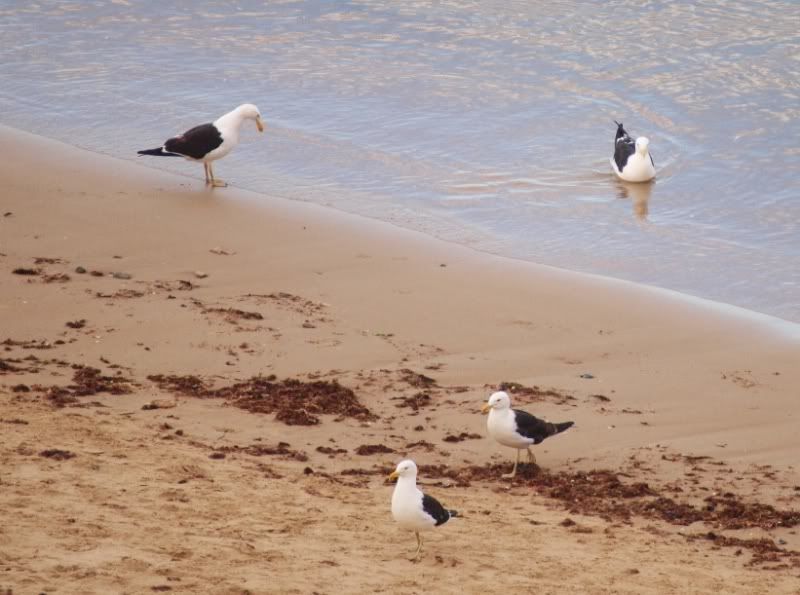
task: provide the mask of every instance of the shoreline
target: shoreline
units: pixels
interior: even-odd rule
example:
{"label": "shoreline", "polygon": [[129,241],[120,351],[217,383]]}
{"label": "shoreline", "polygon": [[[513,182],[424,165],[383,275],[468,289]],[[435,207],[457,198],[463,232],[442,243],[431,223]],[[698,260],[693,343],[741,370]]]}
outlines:
{"label": "shoreline", "polygon": [[[327,593],[335,583],[338,593],[501,592],[533,583],[550,592],[792,593],[800,565],[799,449],[797,441],[800,342],[781,328],[644,286],[488,255],[416,232],[321,206],[275,198],[233,188],[206,190],[201,179],[185,178],[0,127],[0,139],[16,148],[0,165],[5,185],[0,214],[0,430],[0,508],[14,512],[0,530],[0,590],[50,592]],[[465,514],[426,539],[426,556],[416,565],[403,557],[414,541],[392,523],[385,475],[405,456],[417,460],[424,489]],[[535,448],[540,470],[527,468],[514,483],[499,477],[512,464],[514,453],[488,439],[480,405],[500,386],[508,387],[515,406],[552,421],[575,421],[575,426]],[[283,407],[264,395],[265,382],[295,394]],[[513,552],[525,550],[537,562],[521,567]],[[330,393],[329,410],[313,399]]]}
{"label": "shoreline", "polygon": [[[361,232],[375,225],[380,232],[392,232],[401,242],[404,238],[414,242],[425,242],[447,253],[447,247],[492,260],[501,266],[528,268],[534,274],[574,276],[578,282],[607,284],[612,287],[641,294],[645,297],[655,296],[659,300],[684,304],[691,308],[703,309],[723,320],[727,318],[731,322],[757,325],[755,330],[770,332],[792,341],[800,341],[800,323],[736,305],[696,296],[676,290],[638,282],[597,273],[579,271],[489,252],[432,236],[425,232],[401,226],[391,222],[341,210],[330,206],[229,186],[218,191],[236,194],[235,200],[258,209],[263,209],[265,215],[275,208],[293,217],[299,216],[307,210],[312,216],[323,220],[330,219]],[[165,179],[174,178],[196,183],[198,177],[188,173],[182,174],[111,156],[23,130],[0,124],[0,135],[20,136],[60,150],[75,151],[128,164],[133,167],[141,167]]]}

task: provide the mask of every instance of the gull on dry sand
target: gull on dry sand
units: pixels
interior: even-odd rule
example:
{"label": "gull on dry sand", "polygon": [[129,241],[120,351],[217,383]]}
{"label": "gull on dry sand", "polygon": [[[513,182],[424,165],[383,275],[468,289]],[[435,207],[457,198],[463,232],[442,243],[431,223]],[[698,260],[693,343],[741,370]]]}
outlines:
{"label": "gull on dry sand", "polygon": [[649,152],[649,139],[645,137],[638,137],[635,142],[624,129],[623,124],[615,121],[617,125],[617,131],[615,137],[615,148],[614,155],[610,162],[613,170],[620,179],[630,182],[647,182],[653,179],[656,174],[653,159]]}
{"label": "gull on dry sand", "polygon": [[392,498],[391,509],[393,517],[403,528],[414,531],[417,539],[417,548],[412,559],[418,559],[422,549],[422,539],[419,532],[432,529],[445,523],[451,518],[457,516],[457,511],[445,509],[439,501],[423,492],[416,487],[417,467],[413,460],[402,460],[388,478],[397,480]]}
{"label": "gull on dry sand", "polygon": [[538,444],[549,437],[562,432],[573,426],[574,422],[551,423],[536,417],[524,411],[512,409],[509,395],[503,391],[499,391],[492,394],[482,408],[483,413],[489,413],[487,421],[488,434],[500,444],[516,449],[516,458],[512,472],[502,476],[508,478],[514,478],[519,462],[521,449],[527,450],[529,463],[536,464],[536,459],[530,449],[531,445]]}
{"label": "gull on dry sand", "polygon": [[191,161],[202,161],[204,166],[206,184],[215,187],[223,187],[227,185],[224,181],[215,178],[213,173],[212,162],[225,156],[238,144],[241,127],[245,120],[254,120],[259,132],[263,132],[264,126],[260,112],[254,104],[243,104],[211,123],[202,124],[192,128],[180,135],[169,139],[160,147],[154,149],[137,151],[139,155],[177,157],[183,157]]}

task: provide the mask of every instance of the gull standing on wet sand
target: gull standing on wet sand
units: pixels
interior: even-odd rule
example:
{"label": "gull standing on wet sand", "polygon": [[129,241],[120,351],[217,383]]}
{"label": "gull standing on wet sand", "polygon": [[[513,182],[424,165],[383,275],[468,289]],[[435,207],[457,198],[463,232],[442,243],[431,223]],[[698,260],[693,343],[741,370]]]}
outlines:
{"label": "gull standing on wet sand", "polygon": [[537,464],[535,457],[529,447],[540,443],[547,438],[564,431],[575,424],[571,421],[555,424],[540,419],[524,411],[512,409],[509,395],[503,391],[499,391],[492,394],[487,402],[482,408],[483,413],[488,412],[487,427],[489,435],[502,445],[516,449],[516,458],[512,472],[502,476],[506,478],[513,478],[516,473],[522,448],[527,450],[529,463]]}
{"label": "gull standing on wet sand", "polygon": [[137,151],[139,155],[183,157],[191,161],[202,161],[204,166],[206,184],[215,187],[223,187],[227,185],[224,181],[215,178],[213,173],[212,162],[225,156],[238,144],[241,127],[245,120],[254,120],[259,132],[263,132],[264,126],[260,112],[254,104],[243,104],[211,123],[202,124],[192,128],[180,135],[169,139],[160,147],[154,149]]}
{"label": "gull standing on wet sand", "polygon": [[457,516],[457,511],[445,509],[436,499],[422,492],[416,487],[417,467],[413,460],[402,460],[389,476],[389,479],[398,479],[392,496],[391,509],[394,519],[404,528],[414,531],[417,539],[417,548],[413,560],[419,559],[422,547],[422,539],[419,532],[432,529],[445,523],[451,518]]}

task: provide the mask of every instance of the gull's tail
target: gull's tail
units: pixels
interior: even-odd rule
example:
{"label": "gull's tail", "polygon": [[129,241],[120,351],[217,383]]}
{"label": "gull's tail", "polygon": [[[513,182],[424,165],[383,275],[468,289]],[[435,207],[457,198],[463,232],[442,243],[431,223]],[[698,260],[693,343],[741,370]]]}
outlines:
{"label": "gull's tail", "polygon": [[179,154],[167,152],[163,150],[163,147],[159,147],[159,148],[147,150],[140,150],[137,152],[139,155],[158,156],[163,156],[170,157],[172,156],[177,157],[181,156]]}
{"label": "gull's tail", "polygon": [[574,425],[575,422],[569,421],[567,422],[557,423],[551,424],[553,428],[553,435],[560,433],[568,429]]}
{"label": "gull's tail", "polygon": [[615,120],[614,119],[614,123],[618,126],[616,133],[615,140],[628,136],[628,134],[625,130],[622,123]]}

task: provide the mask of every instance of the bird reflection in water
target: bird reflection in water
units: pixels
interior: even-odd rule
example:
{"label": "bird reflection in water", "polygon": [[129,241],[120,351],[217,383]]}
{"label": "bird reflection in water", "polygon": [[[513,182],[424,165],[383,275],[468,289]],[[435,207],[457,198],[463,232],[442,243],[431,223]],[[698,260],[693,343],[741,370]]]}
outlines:
{"label": "bird reflection in water", "polygon": [[618,181],[618,197],[624,199],[630,199],[632,204],[634,216],[639,220],[646,221],[649,211],[649,202],[654,183],[627,183],[622,181]]}

